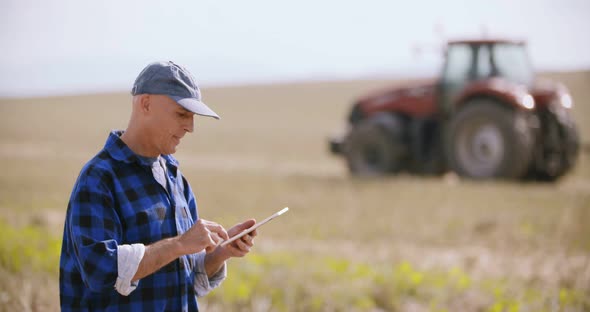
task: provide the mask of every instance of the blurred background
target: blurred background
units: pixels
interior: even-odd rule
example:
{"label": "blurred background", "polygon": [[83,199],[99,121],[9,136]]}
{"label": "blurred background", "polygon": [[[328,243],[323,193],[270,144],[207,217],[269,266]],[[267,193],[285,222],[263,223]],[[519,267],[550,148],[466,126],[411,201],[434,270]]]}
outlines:
{"label": "blurred background", "polygon": [[550,79],[567,85],[573,99],[572,113],[584,144],[590,143],[590,2],[585,0],[497,1],[365,1],[361,4],[326,1],[275,2],[113,1],[87,2],[60,0],[51,2],[2,0],[0,4],[0,197],[0,311],[59,311],[58,263],[65,212],[71,189],[82,165],[101,149],[111,129],[125,129],[130,111],[130,89],[137,74],[149,62],[169,59],[188,68],[199,80],[205,102],[221,115],[221,121],[197,117],[195,133],[185,139],[176,155],[197,196],[201,216],[228,227],[248,217],[261,219],[288,205],[290,212],[262,228],[253,252],[245,258],[229,261],[229,276],[222,286],[198,302],[208,311],[590,311],[590,156],[582,151],[573,170],[555,183],[496,181],[473,182],[450,174],[432,178],[407,174],[369,179],[351,177],[342,159],[329,155],[327,138],[344,129],[353,102],[366,93],[439,77],[443,63],[443,48],[448,39],[502,38],[526,41],[530,60],[540,79]]}

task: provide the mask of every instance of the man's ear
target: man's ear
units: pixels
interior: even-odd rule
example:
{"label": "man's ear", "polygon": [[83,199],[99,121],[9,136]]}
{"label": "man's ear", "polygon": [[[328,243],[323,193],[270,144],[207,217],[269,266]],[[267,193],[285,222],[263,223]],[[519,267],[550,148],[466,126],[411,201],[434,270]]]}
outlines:
{"label": "man's ear", "polygon": [[149,113],[151,109],[151,99],[149,94],[141,94],[139,100],[139,107],[141,112],[144,113]]}

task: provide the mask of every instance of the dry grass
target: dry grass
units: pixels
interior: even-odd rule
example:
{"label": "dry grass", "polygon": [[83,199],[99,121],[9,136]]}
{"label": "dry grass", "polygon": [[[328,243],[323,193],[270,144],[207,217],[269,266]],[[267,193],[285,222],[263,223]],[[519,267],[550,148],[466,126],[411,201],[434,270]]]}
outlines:
{"label": "dry grass", "polygon": [[[292,211],[261,229],[255,250],[247,258],[230,261],[230,275],[222,287],[200,302],[209,311],[243,310],[346,311],[551,311],[555,306],[581,312],[590,308],[590,157],[582,156],[576,170],[556,184],[521,184],[506,182],[471,183],[450,175],[442,178],[399,177],[376,180],[351,179],[340,160],[327,154],[326,138],[342,127],[351,99],[365,90],[388,86],[391,81],[369,81],[212,89],[204,90],[205,99],[223,116],[221,121],[197,118],[196,133],[184,139],[177,156],[198,197],[201,216],[229,226],[247,217],[261,218],[287,205]],[[80,168],[103,144],[109,129],[126,127],[130,98],[126,95],[98,95],[26,100],[0,100],[0,159],[4,165],[0,177],[0,219],[4,220],[0,250],[0,266],[0,311],[58,311],[57,263],[51,248],[41,249],[32,256],[16,242],[30,241],[33,245],[60,239],[68,196]],[[590,72],[547,75],[567,83],[576,101],[575,111],[583,139],[590,140],[590,88]]]}

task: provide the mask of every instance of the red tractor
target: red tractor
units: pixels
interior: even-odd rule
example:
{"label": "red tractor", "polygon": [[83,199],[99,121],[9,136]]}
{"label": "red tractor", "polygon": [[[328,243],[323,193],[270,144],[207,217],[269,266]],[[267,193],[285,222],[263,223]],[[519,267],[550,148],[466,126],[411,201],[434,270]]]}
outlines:
{"label": "red tractor", "polygon": [[331,152],[344,156],[352,175],[376,175],[393,174],[403,171],[419,174],[441,174],[451,169],[459,175],[475,179],[501,178],[506,179],[531,179],[553,181],[568,172],[575,163],[579,148],[578,132],[571,115],[572,99],[566,87],[557,83],[536,81],[528,59],[524,42],[507,40],[464,40],[448,42],[445,51],[446,58],[441,77],[436,82],[388,90],[363,97],[354,103],[348,119],[348,130],[344,137],[330,139]]}

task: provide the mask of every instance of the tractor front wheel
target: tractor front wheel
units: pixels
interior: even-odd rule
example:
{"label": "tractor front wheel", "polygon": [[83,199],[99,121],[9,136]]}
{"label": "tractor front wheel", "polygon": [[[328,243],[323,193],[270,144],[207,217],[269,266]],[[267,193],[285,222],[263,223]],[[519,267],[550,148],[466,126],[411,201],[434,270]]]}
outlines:
{"label": "tractor front wheel", "polygon": [[378,176],[400,171],[403,167],[402,159],[406,153],[406,148],[402,142],[403,122],[399,117],[389,114],[380,114],[357,123],[352,129],[345,142],[344,150],[348,166],[350,171],[353,175],[366,176]]}

